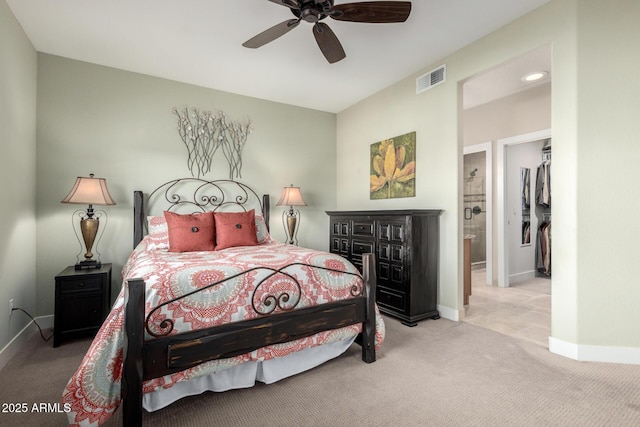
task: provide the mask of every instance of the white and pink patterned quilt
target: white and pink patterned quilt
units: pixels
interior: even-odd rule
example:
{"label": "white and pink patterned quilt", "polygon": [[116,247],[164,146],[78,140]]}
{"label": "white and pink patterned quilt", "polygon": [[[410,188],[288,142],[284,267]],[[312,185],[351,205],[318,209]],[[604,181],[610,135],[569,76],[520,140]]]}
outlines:
{"label": "white and pink patterned quilt", "polygon": [[[341,257],[333,254],[272,242],[255,246],[236,247],[218,251],[178,253],[156,248],[148,235],[132,253],[123,270],[123,280],[142,277],[146,284],[145,310],[147,314],[160,304],[225,278],[258,266],[264,266],[276,269],[292,263],[310,264],[355,273],[356,269]],[[125,290],[124,285],[114,305],[92,343],[80,366],[65,388],[61,403],[70,405],[72,411],[68,413],[70,425],[95,426],[105,423],[119,406],[124,338],[123,324],[124,316]],[[154,315],[154,330],[160,331],[158,324],[165,318],[174,319],[175,325],[171,334],[261,316],[254,311],[253,304],[260,311],[267,311],[274,307],[263,304],[266,296],[286,292],[296,296],[295,285],[283,275],[276,275],[265,281],[254,295],[254,287],[272,271],[259,269],[165,306]],[[144,393],[171,387],[175,383],[210,374],[250,361],[261,361],[289,354],[299,350],[345,339],[360,332],[361,324],[323,332],[310,337],[283,344],[266,347],[232,358],[207,362],[181,372],[144,382]],[[301,285],[302,295],[296,309],[352,297],[350,288],[361,283],[355,276],[297,265],[286,269]],[[382,344],[385,332],[384,324],[376,309],[376,348]],[[296,302],[294,296],[289,302]]]}

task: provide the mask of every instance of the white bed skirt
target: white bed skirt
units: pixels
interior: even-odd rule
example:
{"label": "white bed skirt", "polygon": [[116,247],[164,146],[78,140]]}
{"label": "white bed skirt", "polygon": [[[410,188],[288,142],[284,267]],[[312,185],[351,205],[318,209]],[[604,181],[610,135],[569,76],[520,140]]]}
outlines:
{"label": "white bed skirt", "polygon": [[260,362],[249,362],[219,372],[211,375],[195,378],[189,381],[181,382],[176,384],[170,388],[148,393],[143,396],[143,408],[150,412],[161,409],[184,397],[200,394],[206,391],[222,392],[233,389],[253,387],[256,380],[264,383],[270,384],[313,368],[344,353],[355,340],[355,336],[348,339],[312,348],[305,349],[285,356]]}

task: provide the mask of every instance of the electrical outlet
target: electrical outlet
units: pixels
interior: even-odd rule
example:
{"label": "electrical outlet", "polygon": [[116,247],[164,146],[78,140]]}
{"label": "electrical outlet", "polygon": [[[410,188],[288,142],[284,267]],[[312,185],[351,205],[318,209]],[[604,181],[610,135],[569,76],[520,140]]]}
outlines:
{"label": "electrical outlet", "polygon": [[10,314],[13,310],[14,306],[14,300],[13,298],[9,300],[9,306]]}

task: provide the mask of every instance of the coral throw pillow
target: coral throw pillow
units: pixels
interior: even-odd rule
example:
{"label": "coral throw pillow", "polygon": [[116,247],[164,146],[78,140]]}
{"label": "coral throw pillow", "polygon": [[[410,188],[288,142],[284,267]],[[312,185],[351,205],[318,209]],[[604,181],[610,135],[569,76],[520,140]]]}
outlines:
{"label": "coral throw pillow", "polygon": [[164,215],[168,224],[169,251],[174,252],[207,251],[211,251],[215,249],[215,230],[214,217],[212,212],[208,212],[193,214],[181,214],[165,211]]}
{"label": "coral throw pillow", "polygon": [[219,250],[231,247],[240,246],[250,246],[258,244],[255,225],[255,211],[251,210],[246,212],[218,212],[214,213],[216,232],[216,245],[215,249]]}

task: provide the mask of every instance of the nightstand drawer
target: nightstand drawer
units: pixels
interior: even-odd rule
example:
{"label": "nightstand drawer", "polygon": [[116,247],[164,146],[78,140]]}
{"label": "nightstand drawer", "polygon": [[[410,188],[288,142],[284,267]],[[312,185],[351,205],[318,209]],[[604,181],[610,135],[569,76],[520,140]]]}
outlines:
{"label": "nightstand drawer", "polygon": [[81,292],[88,292],[92,291],[96,292],[100,292],[102,288],[103,281],[101,277],[85,277],[83,278],[66,278],[61,281],[61,291],[63,294]]}

